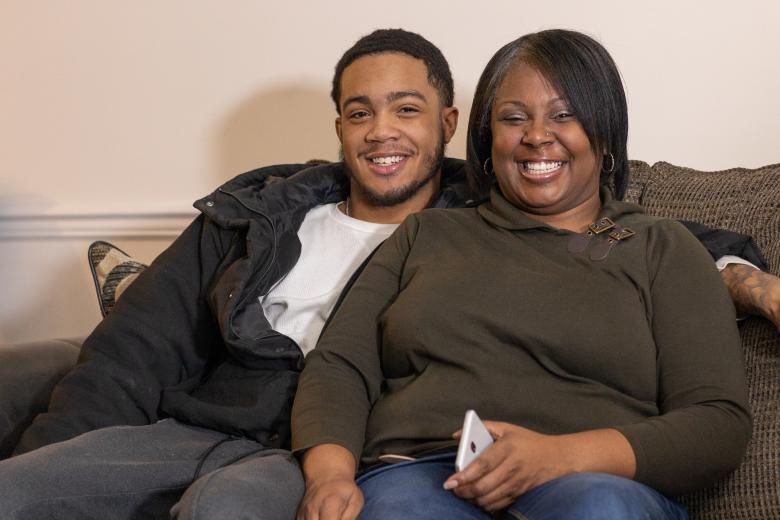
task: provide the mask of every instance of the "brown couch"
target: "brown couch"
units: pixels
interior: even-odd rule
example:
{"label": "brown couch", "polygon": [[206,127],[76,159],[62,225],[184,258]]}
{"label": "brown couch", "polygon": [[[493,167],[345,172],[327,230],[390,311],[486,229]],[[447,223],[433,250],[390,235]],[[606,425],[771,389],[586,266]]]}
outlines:
{"label": "brown couch", "polygon": [[[715,172],[701,172],[660,162],[651,167],[644,162],[632,161],[632,175],[626,199],[643,205],[649,213],[660,216],[697,221],[713,227],[725,228],[751,235],[764,254],[772,274],[780,276],[780,163],[753,170],[738,168]],[[740,325],[749,389],[750,404],[754,419],[753,437],[749,445],[745,459],[737,471],[708,489],[683,497],[694,519],[780,519],[780,334],[767,320],[750,318]]]}
{"label": "brown couch", "polygon": [[[700,172],[660,162],[652,166],[639,161],[631,161],[632,176],[627,195],[628,200],[644,205],[649,213],[661,216],[691,220],[752,235],[768,261],[771,273],[780,276],[780,164],[752,170],[734,169],[717,172]],[[780,519],[780,335],[767,320],[751,318],[740,325],[754,422],[753,437],[741,467],[731,475],[708,489],[680,498],[688,506],[693,519],[767,519]],[[8,456],[20,434],[36,413],[44,410],[51,388],[75,361],[78,342],[58,340],[0,347],[0,458]]]}

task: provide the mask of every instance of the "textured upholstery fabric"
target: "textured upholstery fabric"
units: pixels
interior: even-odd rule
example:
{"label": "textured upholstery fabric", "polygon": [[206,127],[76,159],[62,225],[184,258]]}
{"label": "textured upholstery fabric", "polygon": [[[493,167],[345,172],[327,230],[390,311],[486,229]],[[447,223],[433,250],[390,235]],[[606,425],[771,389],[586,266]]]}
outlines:
{"label": "textured upholstery fabric", "polygon": [[[644,162],[631,161],[632,175],[626,199],[643,204],[649,213],[666,217],[698,221],[709,226],[725,228],[753,236],[766,259],[772,274],[780,276],[780,164],[754,169],[738,168],[714,172],[701,172],[660,162],[650,167]],[[780,335],[767,320],[751,318],[740,326],[754,423],[753,437],[742,465],[735,473],[708,489],[682,497],[694,519],[780,519]]]}

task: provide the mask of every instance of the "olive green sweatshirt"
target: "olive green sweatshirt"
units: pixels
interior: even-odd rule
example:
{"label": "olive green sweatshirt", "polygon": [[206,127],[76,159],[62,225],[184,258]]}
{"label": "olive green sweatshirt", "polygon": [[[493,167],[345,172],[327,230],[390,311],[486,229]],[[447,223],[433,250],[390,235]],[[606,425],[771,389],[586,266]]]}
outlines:
{"label": "olive green sweatshirt", "polygon": [[328,442],[346,447],[365,465],[374,463],[382,453],[414,455],[455,446],[451,434],[460,428],[465,410],[474,408],[483,419],[506,421],[549,435],[613,427],[628,439],[637,457],[636,479],[670,495],[701,488],[735,468],[742,459],[751,431],[741,350],[733,306],[707,252],[679,223],[645,215],[639,206],[615,201],[602,192],[603,215],[637,234],[608,244],[605,232],[588,240],[529,219],[494,189],[490,201],[476,208],[425,211],[409,217],[375,254],[305,362],[293,411],[293,450],[299,451]]}

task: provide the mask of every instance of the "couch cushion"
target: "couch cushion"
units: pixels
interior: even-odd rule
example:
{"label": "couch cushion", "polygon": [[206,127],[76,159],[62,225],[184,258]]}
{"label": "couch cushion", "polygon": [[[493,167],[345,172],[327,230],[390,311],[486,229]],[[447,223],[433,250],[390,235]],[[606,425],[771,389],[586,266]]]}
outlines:
{"label": "couch cushion", "polygon": [[37,414],[46,410],[52,388],[76,362],[81,340],[47,340],[24,344],[0,345],[0,396],[7,397],[0,400],[0,459],[7,457],[11,453],[23,431]]}
{"label": "couch cushion", "polygon": [[[631,161],[632,175],[626,198],[644,205],[649,213],[665,217],[691,220],[752,235],[767,260],[771,274],[780,275],[780,164],[754,169],[738,168],[713,172],[704,172],[660,162],[651,167],[639,161]],[[753,437],[742,465],[736,472],[708,489],[680,498],[690,508],[691,518],[734,519],[780,519],[780,334],[767,320],[755,318],[741,324],[740,330],[745,358],[750,403],[754,421]]]}
{"label": "couch cushion", "polygon": [[780,265],[780,241],[777,236],[780,231],[780,163],[755,169],[737,168],[712,172],[705,172],[677,166],[664,162],[658,162],[651,167],[640,161],[631,161],[631,176],[626,199],[643,205],[649,213],[660,216],[696,221],[709,226],[723,228],[752,235],[768,262],[771,272],[777,276]]}

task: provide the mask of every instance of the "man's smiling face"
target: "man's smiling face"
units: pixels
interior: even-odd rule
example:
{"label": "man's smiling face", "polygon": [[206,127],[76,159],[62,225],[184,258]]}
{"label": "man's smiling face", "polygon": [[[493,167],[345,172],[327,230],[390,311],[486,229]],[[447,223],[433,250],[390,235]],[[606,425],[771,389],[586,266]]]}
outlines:
{"label": "man's smiling face", "polygon": [[336,121],[336,130],[342,145],[343,158],[351,177],[351,198],[354,204],[362,203],[382,207],[394,206],[410,201],[426,203],[438,189],[438,179],[445,146],[454,133],[457,122],[457,110],[452,107],[443,107],[438,91],[429,83],[427,70],[423,61],[400,53],[382,53],[358,58],[345,69],[341,78],[340,115]]}

